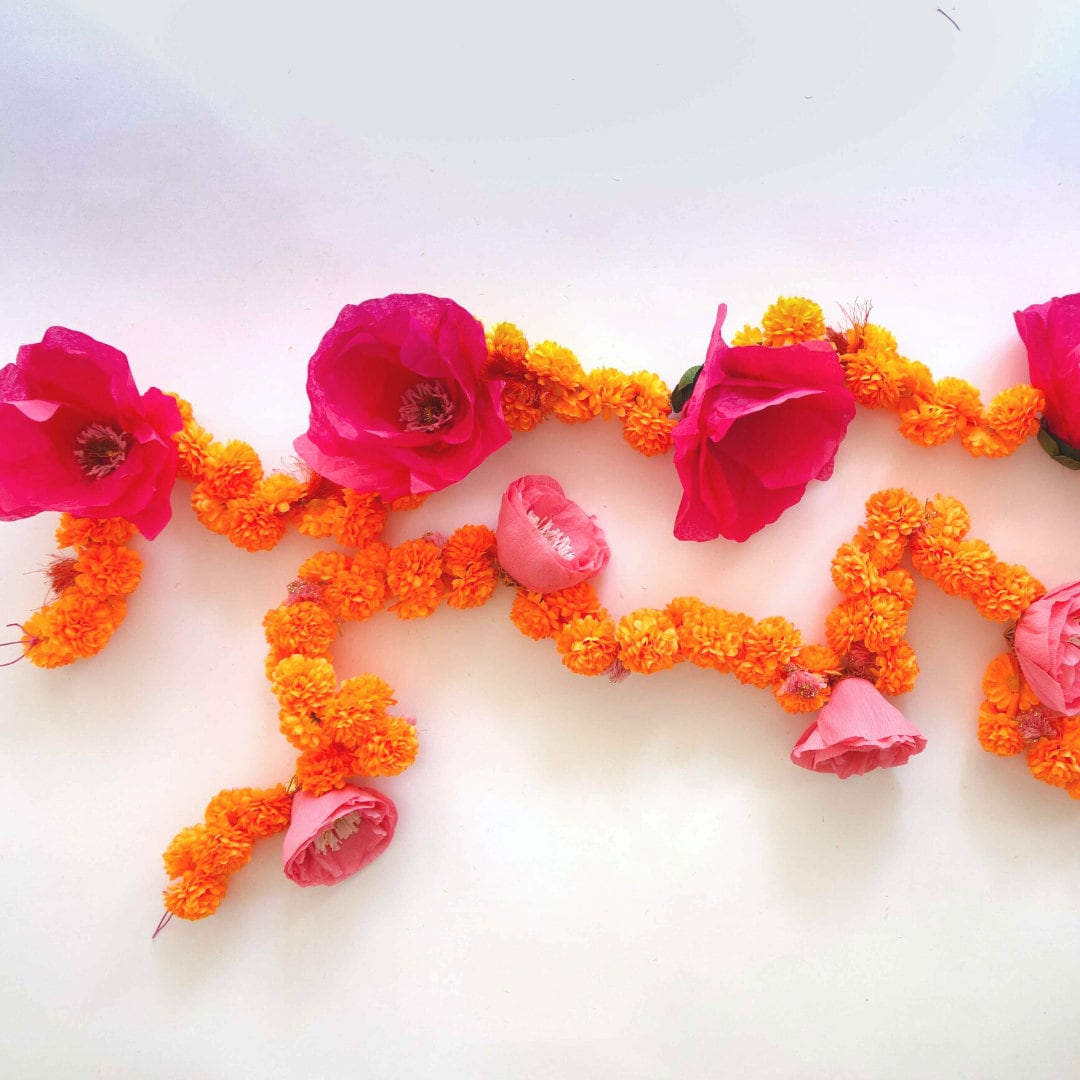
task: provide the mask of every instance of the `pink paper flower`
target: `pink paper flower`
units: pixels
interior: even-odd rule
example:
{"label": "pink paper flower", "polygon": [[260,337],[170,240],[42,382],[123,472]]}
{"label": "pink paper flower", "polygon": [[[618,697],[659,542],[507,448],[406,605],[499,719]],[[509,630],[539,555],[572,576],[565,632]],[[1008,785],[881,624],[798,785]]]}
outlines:
{"label": "pink paper flower", "polygon": [[810,341],[783,347],[749,346],[729,347],[720,336],[727,306],[720,305],[707,356],[691,397],[674,432],[675,463],[684,491],[673,530],[678,539],[704,541],[721,535],[740,542],[773,521],[801,498],[810,480],[830,477],[835,455],[855,411],[854,397],[846,387],[835,349],[827,342]]}
{"label": "pink paper flower", "polygon": [[1061,454],[1066,463],[1080,459],[1080,294],[1073,294],[1015,312],[1014,319],[1019,333],[1027,349],[1030,383],[1045,394],[1044,429],[1054,443],[1065,443],[1065,448],[1049,445],[1045,437],[1040,435],[1040,441],[1053,456],[1058,456],[1057,449],[1074,452]]}
{"label": "pink paper flower", "polygon": [[511,483],[503,497],[496,531],[498,560],[508,574],[530,591],[548,593],[572,586],[595,576],[606,566],[611,552],[595,519],[566,497],[559,483],[548,475],[526,475]]}
{"label": "pink paper flower", "polygon": [[357,872],[381,854],[393,837],[398,815],[394,803],[387,797],[373,790],[347,785],[343,788],[315,797],[301,790],[293,795],[291,820],[283,844],[283,863],[286,876],[301,886],[332,885]]}
{"label": "pink paper flower", "polygon": [[132,521],[147,538],[155,537],[171,518],[170,497],[177,469],[177,450],[171,436],[183,426],[176,401],[153,387],[140,396],[123,353],[80,332],[53,326],[38,344],[22,346],[15,362],[0,369],[0,520],[17,520],[45,511],[66,511],[81,517],[122,517]]}
{"label": "pink paper flower", "polygon": [[1016,623],[1013,645],[1023,676],[1042,703],[1064,715],[1080,714],[1080,581],[1062,585],[1031,604]]}
{"label": "pink paper flower", "polygon": [[439,490],[463,478],[511,437],[501,409],[502,381],[481,378],[488,356],[481,323],[453,301],[422,295],[397,295],[345,307],[309,362],[307,388],[311,406],[309,431],[294,442],[298,454],[314,471],[344,486],[390,499]]}
{"label": "pink paper flower", "polygon": [[859,678],[845,678],[834,684],[829,700],[812,724],[802,734],[791,754],[791,760],[797,765],[817,772],[832,773],[842,779],[874,770],[902,765],[926,747],[926,739],[870,682]]}

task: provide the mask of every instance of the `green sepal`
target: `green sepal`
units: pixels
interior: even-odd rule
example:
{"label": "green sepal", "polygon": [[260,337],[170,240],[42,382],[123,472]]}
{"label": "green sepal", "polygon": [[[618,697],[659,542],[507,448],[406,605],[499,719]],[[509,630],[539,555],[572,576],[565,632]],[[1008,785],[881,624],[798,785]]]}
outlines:
{"label": "green sepal", "polygon": [[1042,449],[1052,458],[1060,464],[1072,470],[1080,470],[1080,450],[1069,445],[1052,434],[1043,419],[1040,425],[1037,440]]}
{"label": "green sepal", "polygon": [[701,373],[704,364],[699,364],[686,370],[681,377],[671,395],[671,413],[680,414],[693,393],[697,380]]}

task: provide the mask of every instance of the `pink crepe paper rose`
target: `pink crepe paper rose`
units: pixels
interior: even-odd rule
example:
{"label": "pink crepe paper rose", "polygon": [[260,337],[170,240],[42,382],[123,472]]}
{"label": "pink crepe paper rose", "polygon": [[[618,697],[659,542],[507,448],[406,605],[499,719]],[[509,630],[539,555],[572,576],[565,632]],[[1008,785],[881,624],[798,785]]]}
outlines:
{"label": "pink crepe paper rose", "polygon": [[1072,294],[1013,313],[1017,329],[1027,349],[1030,382],[1045,395],[1041,443],[1050,454],[1073,468],[1080,468],[1080,294]]}
{"label": "pink crepe paper rose", "polygon": [[381,854],[393,837],[398,815],[394,803],[387,797],[373,790],[347,785],[343,788],[315,797],[299,789],[293,796],[291,819],[283,844],[283,863],[286,876],[301,886],[332,885],[357,872]]}
{"label": "pink crepe paper rose", "polygon": [[610,556],[609,547],[595,519],[566,497],[560,484],[548,475],[526,475],[511,483],[503,497],[496,531],[498,560],[505,571],[528,590],[541,593],[554,592],[592,578],[606,566]]}
{"label": "pink crepe paper rose", "polygon": [[511,434],[501,409],[502,380],[481,377],[488,360],[484,331],[476,319],[453,301],[430,296],[398,294],[345,307],[309,362],[307,388],[311,408],[308,432],[294,441],[298,454],[313,470],[343,486],[365,492],[376,492],[387,500],[440,490],[458,481],[509,440]]}
{"label": "pink crepe paper rose", "polygon": [[856,410],[853,395],[846,387],[835,349],[827,342],[810,341],[782,347],[752,346],[729,347],[720,336],[727,309],[720,304],[705,363],[674,432],[675,464],[684,492],[676,517],[674,533],[678,539],[704,541],[721,535],[740,542],[778,518],[784,510],[798,502],[811,479],[827,479],[831,474],[837,449]]}
{"label": "pink crepe paper rose", "polygon": [[813,771],[831,773],[842,779],[874,770],[902,765],[926,747],[926,739],[867,679],[844,678],[833,686],[829,700],[799,739],[790,756],[794,764]]}
{"label": "pink crepe paper rose", "polygon": [[177,470],[177,450],[171,436],[183,426],[176,401],[153,387],[140,396],[123,353],[84,334],[60,327],[51,327],[38,344],[22,346],[15,362],[0,369],[0,520],[17,520],[45,511],[65,511],[81,517],[122,517],[131,521],[149,539],[157,535],[171,518],[170,497]]}
{"label": "pink crepe paper rose", "polygon": [[1041,703],[1064,715],[1080,714],[1080,582],[1071,582],[1055,589],[1030,605],[1017,622],[1013,643],[1022,674]]}

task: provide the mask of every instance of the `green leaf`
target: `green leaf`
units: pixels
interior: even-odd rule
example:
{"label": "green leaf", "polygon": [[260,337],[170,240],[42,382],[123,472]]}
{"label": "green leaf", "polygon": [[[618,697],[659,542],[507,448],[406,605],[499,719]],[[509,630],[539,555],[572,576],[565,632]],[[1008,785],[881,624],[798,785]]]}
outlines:
{"label": "green leaf", "polygon": [[699,364],[686,370],[681,377],[671,396],[671,413],[679,415],[692,395],[697,380],[701,373],[703,365]]}
{"label": "green leaf", "polygon": [[1060,464],[1072,470],[1080,470],[1080,451],[1053,435],[1043,419],[1036,439],[1047,454]]}

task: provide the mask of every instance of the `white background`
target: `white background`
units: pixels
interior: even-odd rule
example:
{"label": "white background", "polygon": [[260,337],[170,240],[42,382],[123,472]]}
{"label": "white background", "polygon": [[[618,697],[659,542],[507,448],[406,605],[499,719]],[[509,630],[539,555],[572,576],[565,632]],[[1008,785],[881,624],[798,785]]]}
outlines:
{"label": "white background", "polygon": [[[160,915],[161,850],[220,788],[286,780],[292,763],[262,671],[261,619],[314,544],[294,535],[274,552],[248,556],[196,525],[179,484],[172,526],[144,552],[147,573],[122,630],[101,656],[49,673],[22,663],[0,671],[3,837],[0,1051],[4,1077],[698,1078],[1080,1077],[1076,1039],[1080,805],[976,744],[981,670],[1001,646],[1000,629],[923,581],[909,632],[924,669],[917,690],[897,702],[930,740],[910,766],[844,782],[795,769],[786,757],[802,726],[762,692],[689,666],[617,685],[570,676],[549,644],[527,641],[508,624],[509,593],[483,609],[403,625],[387,613],[347,632],[336,652],[339,674],[380,673],[421,728],[422,753],[413,770],[378,785],[399,803],[401,827],[384,857],[339,888],[300,890],[281,877],[279,843],[264,843],[214,918],[149,937]],[[486,322],[504,319],[575,349],[585,364],[654,369],[671,381],[703,357],[718,301],[730,304],[732,331],[784,293],[813,296],[838,320],[838,304],[869,297],[907,355],[994,392],[1027,376],[1011,311],[1080,288],[1075,4],[994,2],[935,4],[772,0],[596,8],[578,3],[398,5],[8,1],[0,10],[0,359],[60,323],[123,348],[141,385],[179,390],[218,437],[247,439],[276,467],[306,425],[305,362],[341,305],[398,290],[449,295]],[[860,522],[865,496],[886,485],[964,498],[979,536],[1053,585],[1078,577],[1079,480],[1029,444],[1008,461],[972,460],[958,445],[924,451],[901,440],[890,417],[859,411],[830,480],[749,544],[680,545],[670,534],[680,489],[669,459],[640,459],[603,423],[518,437],[459,486],[392,524],[391,539],[495,519],[500,491],[521,472],[551,472],[605,526],[615,555],[598,589],[617,614],[687,593],[760,617],[782,613],[817,641],[834,598],[827,562]],[[0,527],[0,614],[15,622],[43,602],[54,515]]]}

